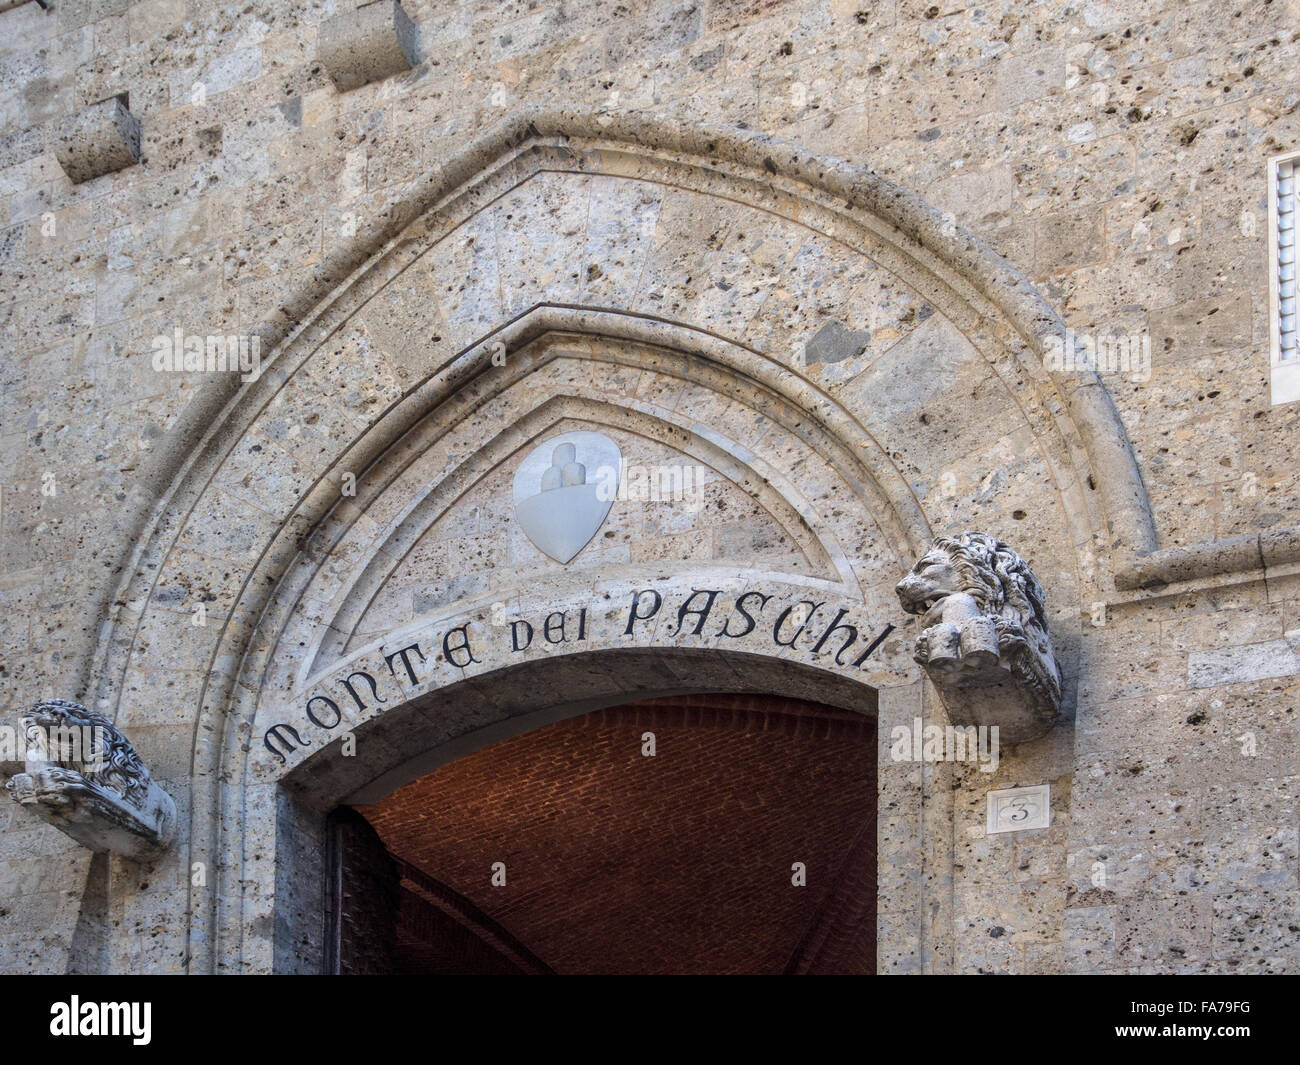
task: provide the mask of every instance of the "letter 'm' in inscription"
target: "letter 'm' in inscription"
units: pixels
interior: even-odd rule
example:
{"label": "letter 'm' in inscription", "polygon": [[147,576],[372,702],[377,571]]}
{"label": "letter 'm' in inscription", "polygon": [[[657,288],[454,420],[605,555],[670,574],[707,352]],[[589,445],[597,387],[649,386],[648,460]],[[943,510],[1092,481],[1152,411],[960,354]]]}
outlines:
{"label": "letter 'm' in inscription", "polygon": [[[264,745],[283,763],[287,763],[286,753],[292,752],[296,747],[309,745],[309,741],[304,741],[292,726],[282,723],[278,723],[267,730],[264,736]],[[273,744],[273,740],[284,745],[283,753]],[[280,735],[281,731],[292,737],[292,741],[285,736]]]}

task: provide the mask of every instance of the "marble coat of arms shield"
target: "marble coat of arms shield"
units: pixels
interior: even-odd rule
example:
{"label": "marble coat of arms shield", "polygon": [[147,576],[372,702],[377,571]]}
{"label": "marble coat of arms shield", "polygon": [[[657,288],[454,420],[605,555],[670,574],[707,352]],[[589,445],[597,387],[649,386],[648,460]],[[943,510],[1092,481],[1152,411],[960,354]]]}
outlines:
{"label": "marble coat of arms shield", "polygon": [[534,449],[521,463],[514,478],[515,514],[525,535],[540,551],[561,564],[569,563],[590,541],[607,518],[618,490],[622,454],[617,444],[605,435],[587,431],[574,431],[551,438]]}

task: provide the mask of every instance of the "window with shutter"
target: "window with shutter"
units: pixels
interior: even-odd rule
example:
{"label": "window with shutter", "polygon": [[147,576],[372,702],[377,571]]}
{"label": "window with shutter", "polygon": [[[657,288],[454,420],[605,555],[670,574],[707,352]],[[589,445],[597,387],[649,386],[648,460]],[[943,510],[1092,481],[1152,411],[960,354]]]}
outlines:
{"label": "window with shutter", "polygon": [[1297,346],[1296,222],[1297,218],[1297,171],[1300,167],[1300,153],[1271,159],[1269,169],[1271,377],[1272,402],[1276,404],[1300,400],[1300,351]]}

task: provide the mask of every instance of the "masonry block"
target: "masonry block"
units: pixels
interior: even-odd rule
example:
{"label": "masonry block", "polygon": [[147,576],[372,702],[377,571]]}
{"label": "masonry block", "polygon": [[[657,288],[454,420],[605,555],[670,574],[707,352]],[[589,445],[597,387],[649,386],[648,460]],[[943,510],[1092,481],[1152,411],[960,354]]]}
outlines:
{"label": "masonry block", "polygon": [[54,130],[54,153],[61,166],[73,183],[79,183],[135,165],[140,159],[141,130],[139,120],[129,112],[127,94],[121,94],[96,103],[57,125]]}
{"label": "masonry block", "polygon": [[418,30],[397,0],[379,0],[375,3],[328,18],[320,28],[319,57],[339,91],[348,91],[372,82],[385,79],[415,66],[418,61]]}

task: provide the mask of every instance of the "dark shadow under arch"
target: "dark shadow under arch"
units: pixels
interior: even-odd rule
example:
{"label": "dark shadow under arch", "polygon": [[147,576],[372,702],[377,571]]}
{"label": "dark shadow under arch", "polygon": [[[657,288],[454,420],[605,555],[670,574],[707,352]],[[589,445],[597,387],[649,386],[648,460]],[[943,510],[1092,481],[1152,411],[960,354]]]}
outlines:
{"label": "dark shadow under arch", "polygon": [[[326,969],[331,937],[328,915],[331,873],[326,859],[330,836],[330,816],[337,807],[369,804],[453,761],[511,737],[604,708],[649,699],[705,693],[772,695],[812,702],[875,719],[878,695],[872,687],[792,660],[724,650],[659,648],[596,651],[564,655],[498,670],[435,691],[390,710],[355,731],[355,756],[344,757],[342,739],[310,756],[282,780],[278,795],[276,840],[275,971],[320,973]],[[415,751],[402,748],[401,735],[419,720],[426,735],[428,718],[445,716],[450,722],[446,741]],[[465,726],[476,719],[480,727]]]}
{"label": "dark shadow under arch", "polygon": [[442,766],[372,804],[336,810],[330,881],[339,886],[329,904],[332,972],[358,974],[461,975],[512,973],[623,974],[872,973],[876,958],[876,825],[878,758],[874,717],[776,694],[694,694],[627,702],[542,726]]}

